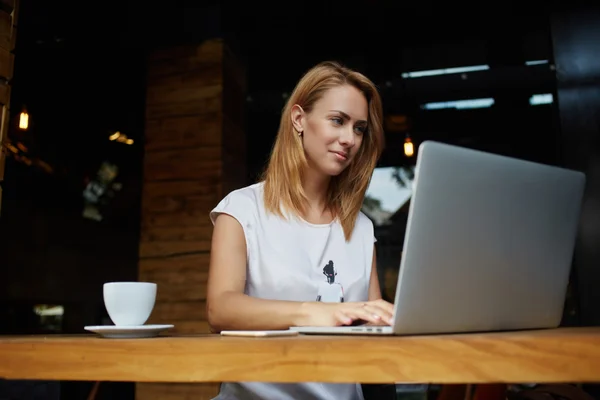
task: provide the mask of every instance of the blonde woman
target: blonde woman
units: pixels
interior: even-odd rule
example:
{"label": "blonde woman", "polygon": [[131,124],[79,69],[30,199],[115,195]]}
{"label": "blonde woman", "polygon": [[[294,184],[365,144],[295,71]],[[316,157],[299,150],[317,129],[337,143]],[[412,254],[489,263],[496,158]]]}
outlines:
{"label": "blonde woman", "polygon": [[[391,325],[392,305],[382,300],[376,271],[373,223],[360,211],[369,181],[383,147],[382,112],[381,99],[374,84],[362,74],[332,62],[325,62],[314,67],[301,78],[283,110],[278,133],[264,177],[260,182],[229,193],[209,214],[214,225],[212,243],[207,304],[208,320],[213,330],[259,330],[286,329],[292,326],[335,326],[363,323]],[[218,399],[363,399],[360,385],[307,383],[293,384],[247,383],[223,383]]]}

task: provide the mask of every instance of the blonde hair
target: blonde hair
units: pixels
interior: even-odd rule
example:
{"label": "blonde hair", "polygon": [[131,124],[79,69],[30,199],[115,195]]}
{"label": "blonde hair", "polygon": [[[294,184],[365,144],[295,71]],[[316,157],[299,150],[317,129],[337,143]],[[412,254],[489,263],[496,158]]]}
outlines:
{"label": "blonde hair", "polygon": [[291,116],[292,107],[297,103],[309,114],[314,105],[329,89],[344,85],[351,85],[363,93],[368,103],[368,113],[367,130],[360,148],[349,166],[340,175],[332,177],[327,194],[327,207],[340,222],[343,229],[346,241],[350,240],[367,189],[374,169],[383,149],[384,141],[382,122],[383,115],[381,99],[376,87],[370,80],[360,73],[345,67],[335,62],[323,62],[310,69],[300,80],[283,109],[279,128],[268,165],[263,176],[264,184],[264,203],[268,212],[284,217],[284,210],[300,216],[306,208],[308,202],[302,186],[303,173],[307,163],[301,139],[294,129]]}

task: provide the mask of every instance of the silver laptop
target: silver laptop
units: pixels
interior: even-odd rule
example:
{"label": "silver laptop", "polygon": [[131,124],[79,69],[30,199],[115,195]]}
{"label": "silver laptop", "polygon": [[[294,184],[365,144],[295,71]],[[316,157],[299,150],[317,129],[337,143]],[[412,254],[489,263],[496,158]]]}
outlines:
{"label": "silver laptop", "polygon": [[401,335],[515,330],[557,327],[561,322],[586,177],[583,173],[431,141],[426,141],[419,147],[413,191],[395,297],[393,326],[385,327],[365,326],[330,327],[294,327],[290,329],[307,334],[350,334]]}

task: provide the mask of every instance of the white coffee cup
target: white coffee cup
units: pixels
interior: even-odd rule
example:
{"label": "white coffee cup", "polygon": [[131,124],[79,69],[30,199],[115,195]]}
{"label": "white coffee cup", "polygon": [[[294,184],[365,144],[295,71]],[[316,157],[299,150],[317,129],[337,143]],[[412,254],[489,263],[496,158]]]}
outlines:
{"label": "white coffee cup", "polygon": [[142,282],[110,282],[103,285],[103,298],[106,309],[113,323],[117,326],[137,326],[142,325],[147,321],[150,316],[155,304],[157,289],[156,283]]}

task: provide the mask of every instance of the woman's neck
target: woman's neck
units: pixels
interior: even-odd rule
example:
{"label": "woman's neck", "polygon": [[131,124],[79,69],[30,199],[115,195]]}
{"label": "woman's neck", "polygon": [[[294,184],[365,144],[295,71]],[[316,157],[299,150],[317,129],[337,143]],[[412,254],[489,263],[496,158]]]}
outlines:
{"label": "woman's neck", "polygon": [[304,175],[303,184],[303,188],[307,198],[308,202],[304,217],[307,221],[317,223],[323,223],[324,218],[328,223],[331,218],[331,210],[328,209],[327,199],[329,184],[331,179],[329,176],[319,175],[309,170]]}

